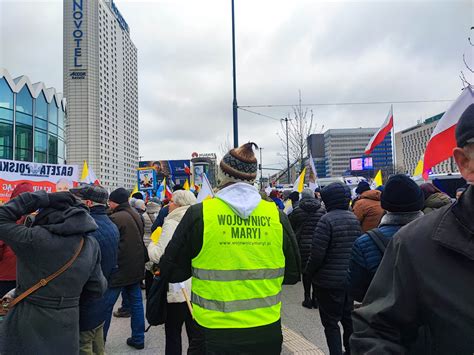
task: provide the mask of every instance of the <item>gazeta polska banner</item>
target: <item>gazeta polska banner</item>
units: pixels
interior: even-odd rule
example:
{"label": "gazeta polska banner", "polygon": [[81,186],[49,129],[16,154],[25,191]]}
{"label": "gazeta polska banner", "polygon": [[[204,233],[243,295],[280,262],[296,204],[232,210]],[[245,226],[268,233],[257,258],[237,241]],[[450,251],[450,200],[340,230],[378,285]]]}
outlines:
{"label": "gazeta polska banner", "polygon": [[7,160],[0,159],[0,201],[9,201],[12,192],[19,183],[28,182],[32,184],[35,191],[44,190],[49,193],[59,191],[66,191],[76,185],[79,180],[79,170],[77,165],[50,164],[19,161]]}

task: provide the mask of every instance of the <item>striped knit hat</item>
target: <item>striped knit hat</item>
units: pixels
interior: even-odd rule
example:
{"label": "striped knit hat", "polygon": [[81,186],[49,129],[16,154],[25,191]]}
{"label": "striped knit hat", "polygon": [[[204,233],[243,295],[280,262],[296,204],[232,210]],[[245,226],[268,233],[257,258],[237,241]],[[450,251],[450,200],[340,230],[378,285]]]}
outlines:
{"label": "striped knit hat", "polygon": [[232,149],[224,156],[220,162],[218,172],[218,178],[221,187],[229,183],[242,182],[253,184],[257,175],[257,161],[252,147],[259,148],[255,143],[249,142],[237,148]]}

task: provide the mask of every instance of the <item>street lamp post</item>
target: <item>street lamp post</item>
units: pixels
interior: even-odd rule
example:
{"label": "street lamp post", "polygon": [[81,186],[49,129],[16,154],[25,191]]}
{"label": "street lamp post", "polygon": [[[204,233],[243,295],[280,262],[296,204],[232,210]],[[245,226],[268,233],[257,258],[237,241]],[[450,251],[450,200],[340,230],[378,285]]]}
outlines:
{"label": "street lamp post", "polygon": [[286,118],[280,120],[285,121],[286,127],[286,137],[287,163],[287,183],[290,184],[290,168],[289,149],[289,140],[288,121],[289,121],[288,117],[284,117]]}
{"label": "street lamp post", "polygon": [[238,148],[238,107],[236,93],[236,67],[235,44],[235,32],[234,9],[234,0],[231,0],[232,14],[232,43],[233,65],[233,122],[234,148]]}

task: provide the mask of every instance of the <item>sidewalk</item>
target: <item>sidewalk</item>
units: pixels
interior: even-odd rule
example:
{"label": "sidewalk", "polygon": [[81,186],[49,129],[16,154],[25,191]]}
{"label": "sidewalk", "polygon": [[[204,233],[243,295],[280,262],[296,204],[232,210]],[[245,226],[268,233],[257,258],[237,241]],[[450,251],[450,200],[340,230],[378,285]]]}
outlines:
{"label": "sidewalk", "polygon": [[[294,286],[283,286],[283,297],[282,318],[284,341],[282,354],[321,354],[328,353],[323,330],[319,317],[319,312],[316,310],[310,310],[302,307],[301,304],[303,291],[301,282]],[[132,354],[137,353],[144,354],[164,354],[165,344],[164,326],[152,327],[145,336],[145,350],[135,350],[126,345],[126,340],[130,335],[130,318],[117,318],[113,317],[108,337],[106,348],[106,354]],[[183,328],[183,350],[186,351],[187,347],[187,338]],[[118,300],[116,307],[120,304],[121,300]]]}

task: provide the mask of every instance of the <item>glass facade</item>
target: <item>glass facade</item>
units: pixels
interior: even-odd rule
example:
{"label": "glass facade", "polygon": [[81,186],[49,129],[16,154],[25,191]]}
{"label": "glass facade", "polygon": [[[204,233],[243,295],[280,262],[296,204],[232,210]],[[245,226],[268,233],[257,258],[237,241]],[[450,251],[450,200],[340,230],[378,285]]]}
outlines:
{"label": "glass facade", "polygon": [[56,101],[54,96],[49,104],[42,90],[35,99],[26,84],[17,92],[12,89],[4,77],[0,77],[0,159],[11,159],[25,161],[32,161],[40,163],[64,163],[65,155],[64,129],[65,125],[65,113],[60,102]]}

